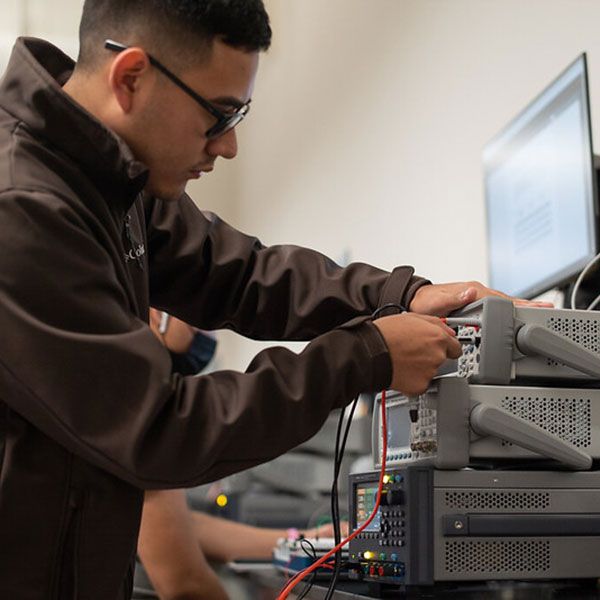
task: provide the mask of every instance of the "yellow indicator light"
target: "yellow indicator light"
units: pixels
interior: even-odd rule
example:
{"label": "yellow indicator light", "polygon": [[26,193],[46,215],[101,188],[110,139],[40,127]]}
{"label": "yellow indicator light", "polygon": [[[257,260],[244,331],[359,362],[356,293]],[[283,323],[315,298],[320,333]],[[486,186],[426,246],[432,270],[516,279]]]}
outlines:
{"label": "yellow indicator light", "polygon": [[383,478],[383,483],[386,484],[390,482],[391,478],[390,476],[386,474]]}
{"label": "yellow indicator light", "polygon": [[221,494],[216,498],[216,502],[218,506],[222,508],[226,506],[228,502],[228,498],[225,494]]}
{"label": "yellow indicator light", "polygon": [[363,555],[364,559],[369,560],[375,557],[375,556],[374,552],[369,551],[365,551]]}

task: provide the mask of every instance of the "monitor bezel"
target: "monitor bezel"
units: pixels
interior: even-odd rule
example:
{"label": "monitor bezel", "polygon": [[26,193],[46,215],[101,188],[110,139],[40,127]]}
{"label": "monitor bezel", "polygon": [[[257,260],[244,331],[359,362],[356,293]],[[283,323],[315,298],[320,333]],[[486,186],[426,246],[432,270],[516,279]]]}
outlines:
{"label": "monitor bezel", "polygon": [[[593,144],[591,124],[591,112],[589,96],[589,83],[587,63],[587,54],[583,52],[565,68],[511,119],[484,147],[483,158],[486,222],[486,240],[488,279],[491,283],[492,266],[491,262],[490,239],[491,228],[488,183],[488,167],[494,162],[494,158],[512,138],[508,138],[498,147],[499,142],[507,133],[530,109],[537,102],[570,71],[580,62],[582,63],[583,91],[582,98],[585,123],[584,130],[585,142],[587,142],[588,154],[587,164],[590,181],[591,202],[587,204],[588,216],[591,226],[591,234],[593,249],[589,254],[574,263],[527,287],[511,292],[517,297],[529,299],[534,298],[554,288],[559,288],[572,281],[599,251],[599,216],[597,174],[593,149]],[[523,133],[521,128],[512,139]]]}

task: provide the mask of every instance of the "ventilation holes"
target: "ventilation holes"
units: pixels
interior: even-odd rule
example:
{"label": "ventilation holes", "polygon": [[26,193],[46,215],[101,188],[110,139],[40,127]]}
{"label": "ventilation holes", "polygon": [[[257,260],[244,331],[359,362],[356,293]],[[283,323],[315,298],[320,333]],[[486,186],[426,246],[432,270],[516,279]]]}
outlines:
{"label": "ventilation holes", "polygon": [[[501,407],[516,416],[528,422],[534,423],[551,434],[580,448],[588,448],[591,443],[591,399],[584,398],[523,397],[507,396],[502,399]],[[502,445],[509,445],[506,441]]]}
{"label": "ventilation holes", "polygon": [[[593,319],[569,318],[558,318],[552,317],[547,320],[546,325],[549,329],[564,336],[596,354],[600,354],[600,342],[599,337],[600,329],[600,325],[598,321]],[[551,359],[547,359],[547,364],[553,366],[562,364]]]}
{"label": "ventilation holes", "polygon": [[550,541],[453,541],[445,543],[445,567],[447,573],[491,573],[505,574],[540,573],[550,570]]}
{"label": "ventilation holes", "polygon": [[534,510],[547,509],[550,505],[550,494],[547,492],[511,492],[491,491],[487,492],[455,491],[445,493],[445,504],[446,508],[451,509],[472,510],[476,509],[513,510],[517,509],[522,510]]}

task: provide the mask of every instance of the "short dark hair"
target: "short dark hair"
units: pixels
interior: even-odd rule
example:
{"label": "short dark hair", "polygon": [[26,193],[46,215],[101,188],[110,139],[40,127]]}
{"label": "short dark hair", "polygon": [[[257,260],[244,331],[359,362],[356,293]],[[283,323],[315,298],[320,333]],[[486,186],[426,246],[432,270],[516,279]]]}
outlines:
{"label": "short dark hair", "polygon": [[180,63],[197,62],[206,57],[215,39],[221,40],[226,44],[249,52],[267,50],[270,46],[272,34],[268,16],[262,0],[85,0],[79,29],[80,46],[78,68],[86,69],[94,66],[102,55],[104,39],[111,38],[128,45],[140,44],[147,50],[171,58],[176,54]]}

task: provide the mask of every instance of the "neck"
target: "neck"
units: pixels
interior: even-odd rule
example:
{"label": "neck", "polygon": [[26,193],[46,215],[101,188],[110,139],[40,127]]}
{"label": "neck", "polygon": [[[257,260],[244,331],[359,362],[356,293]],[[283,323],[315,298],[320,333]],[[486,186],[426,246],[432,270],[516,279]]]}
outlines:
{"label": "neck", "polygon": [[78,104],[99,120],[104,121],[101,108],[102,100],[97,93],[98,87],[92,78],[84,75],[75,70],[70,78],[63,86],[63,91],[69,96]]}

